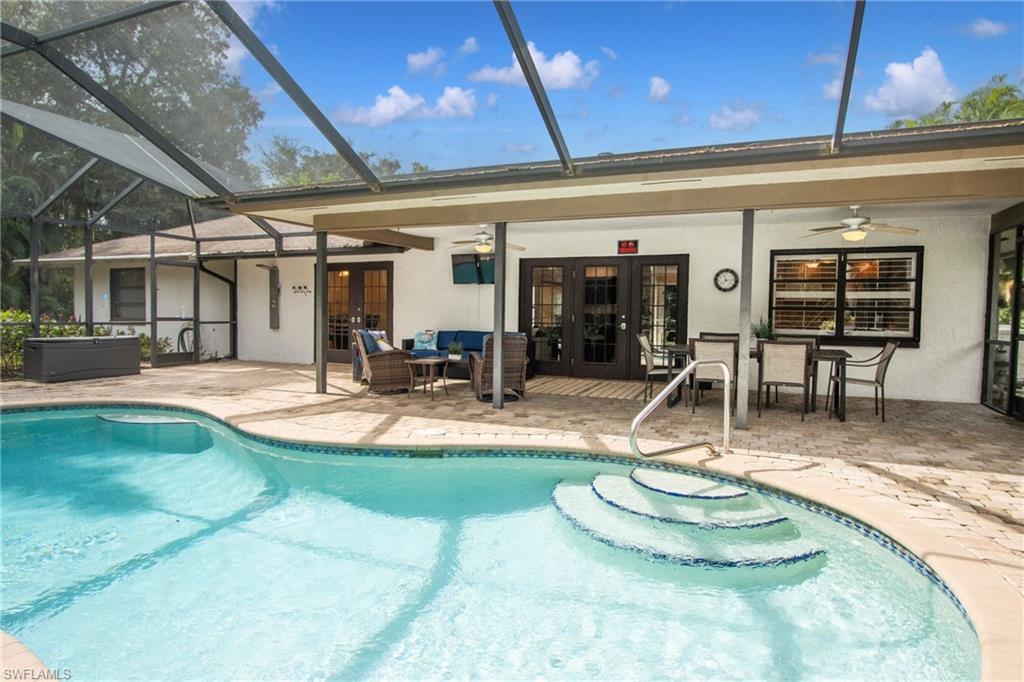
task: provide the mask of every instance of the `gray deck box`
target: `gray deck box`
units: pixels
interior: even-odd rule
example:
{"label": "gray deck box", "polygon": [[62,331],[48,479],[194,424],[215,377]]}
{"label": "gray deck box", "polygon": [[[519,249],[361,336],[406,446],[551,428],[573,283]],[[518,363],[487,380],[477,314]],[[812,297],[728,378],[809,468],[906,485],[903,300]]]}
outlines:
{"label": "gray deck box", "polygon": [[24,341],[24,375],[26,379],[44,382],[55,382],[120,376],[140,373],[140,349],[138,336],[30,338]]}

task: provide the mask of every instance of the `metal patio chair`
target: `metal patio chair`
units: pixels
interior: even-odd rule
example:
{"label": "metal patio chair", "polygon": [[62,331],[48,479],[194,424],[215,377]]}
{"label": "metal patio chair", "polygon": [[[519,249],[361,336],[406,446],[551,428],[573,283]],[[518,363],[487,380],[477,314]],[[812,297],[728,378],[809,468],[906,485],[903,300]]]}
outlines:
{"label": "metal patio chair", "polygon": [[[723,361],[729,369],[732,380],[731,396],[723,396],[723,400],[730,400],[734,410],[737,386],[736,371],[738,352],[738,340],[734,339],[726,340],[706,340],[690,338],[690,346],[693,352],[691,360]],[[694,412],[699,401],[699,397],[703,390],[700,385],[719,383],[724,381],[720,368],[716,366],[705,366],[701,365],[696,368],[691,376],[692,398],[692,412]]]}
{"label": "metal patio chair", "polygon": [[646,334],[637,334],[636,336],[643,354],[645,371],[643,401],[649,400],[653,395],[653,382],[657,377],[667,382],[670,374],[670,369],[667,364],[660,364],[658,359],[671,361],[666,354],[656,352]]}
{"label": "metal patio chair", "polygon": [[[898,342],[888,341],[879,353],[863,360],[846,362],[846,367],[875,367],[875,375],[873,379],[845,378],[846,384],[858,385],[872,387],[874,391],[875,401],[875,415],[879,416],[879,398],[881,398],[881,420],[885,422],[885,380],[889,364],[899,345]],[[841,380],[837,372],[833,372],[830,377],[826,398],[829,418],[831,418],[832,410],[830,397],[833,386],[838,390],[838,384]]]}
{"label": "metal patio chair", "polygon": [[[805,419],[809,403],[810,371],[809,357],[811,344],[803,342],[759,340],[758,344],[759,352],[761,358],[758,367],[757,403],[759,418],[762,413],[762,388],[765,388],[769,395],[772,386],[776,387],[776,403],[778,403],[778,386],[784,386],[802,388],[803,398],[801,405],[801,422]],[[767,394],[764,404],[768,404]]]}

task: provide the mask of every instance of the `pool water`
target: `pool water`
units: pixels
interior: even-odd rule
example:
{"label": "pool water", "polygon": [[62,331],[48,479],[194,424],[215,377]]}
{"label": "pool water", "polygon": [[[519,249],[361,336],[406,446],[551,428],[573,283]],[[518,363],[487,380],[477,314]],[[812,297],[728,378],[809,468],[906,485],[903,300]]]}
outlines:
{"label": "pool water", "polygon": [[[2,625],[53,668],[67,668],[78,679],[328,678],[333,679],[549,678],[562,679],[726,678],[731,679],[978,679],[980,668],[977,637],[952,600],[902,558],[855,530],[777,497],[702,480],[671,497],[658,491],[660,472],[600,461],[506,457],[399,457],[322,454],[258,443],[213,420],[182,413],[104,408],[7,413],[0,419],[3,532]],[[196,422],[148,424],[136,415],[173,416]],[[723,494],[690,494],[701,486]]]}

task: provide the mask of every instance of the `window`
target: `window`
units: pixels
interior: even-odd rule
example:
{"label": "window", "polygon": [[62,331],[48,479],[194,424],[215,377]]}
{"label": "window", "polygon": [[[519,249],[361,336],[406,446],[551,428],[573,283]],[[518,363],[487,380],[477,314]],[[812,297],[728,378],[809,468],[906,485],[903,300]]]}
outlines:
{"label": "window", "polygon": [[890,339],[913,345],[920,341],[920,295],[923,246],[873,249],[838,249],[773,251],[771,255],[770,314],[774,331],[779,334],[813,334],[849,343],[880,343]]}
{"label": "window", "polygon": [[110,287],[111,321],[127,321],[140,322],[146,320],[146,281],[145,268],[111,268],[110,273]]}

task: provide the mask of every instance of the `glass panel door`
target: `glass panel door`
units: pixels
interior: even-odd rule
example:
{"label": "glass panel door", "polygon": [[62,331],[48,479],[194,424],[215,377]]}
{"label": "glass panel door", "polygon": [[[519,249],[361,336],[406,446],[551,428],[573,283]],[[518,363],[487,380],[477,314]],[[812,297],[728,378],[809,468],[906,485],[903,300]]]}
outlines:
{"label": "glass panel door", "polygon": [[358,329],[386,330],[389,340],[393,340],[392,319],[392,289],[393,267],[391,263],[347,263],[328,265],[328,346],[327,357],[330,362],[351,363],[355,351],[351,339],[351,332]]}
{"label": "glass panel door", "polygon": [[646,336],[655,350],[668,346],[686,342],[686,304],[688,275],[687,270],[688,258],[683,255],[668,256],[640,256],[632,258],[631,280],[633,284],[630,294],[631,308],[628,338],[630,345],[630,377],[642,379],[645,375],[644,357],[636,336],[641,333]]}
{"label": "glass panel door", "polygon": [[575,329],[576,351],[573,375],[578,376],[623,378],[629,373],[626,365],[629,342],[628,332],[629,262],[621,259],[578,259],[575,278],[577,323]]}
{"label": "glass panel door", "polygon": [[[1015,344],[1019,347],[1021,340],[1020,292],[1021,288],[1020,237],[1022,228],[1012,228],[995,233],[992,237],[991,250],[991,270],[989,274],[989,315],[987,330],[983,403],[1006,414],[1014,410],[1014,395],[1024,391],[1019,385],[1023,377],[1020,366],[1015,367],[1014,356],[1018,365],[1022,354]],[[1017,405],[1018,415],[1023,413]]]}
{"label": "glass panel door", "polygon": [[351,324],[351,307],[350,286],[351,274],[348,269],[334,269],[328,271],[328,287],[327,354],[329,361],[338,362],[351,362],[350,338]]}
{"label": "glass panel door", "polygon": [[524,263],[520,286],[520,329],[527,332],[533,342],[533,359],[537,373],[556,374],[567,374],[571,372],[571,349],[565,342],[571,338],[572,306],[572,259],[534,260]]}

